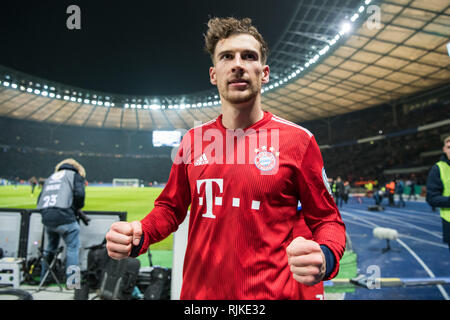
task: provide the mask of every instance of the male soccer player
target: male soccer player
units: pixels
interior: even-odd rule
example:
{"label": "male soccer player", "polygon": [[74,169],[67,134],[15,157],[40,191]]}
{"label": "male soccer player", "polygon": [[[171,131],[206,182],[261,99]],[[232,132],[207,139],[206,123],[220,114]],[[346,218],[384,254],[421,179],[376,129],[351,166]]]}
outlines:
{"label": "male soccer player", "polygon": [[221,101],[221,116],[192,129],[184,136],[171,170],[167,185],[155,202],[155,208],[141,221],[119,222],[112,225],[106,237],[108,252],[111,258],[119,259],[144,253],[152,243],[160,241],[176,230],[185,218],[190,204],[189,233],[183,271],[182,299],[292,299],[321,298],[320,294],[312,297],[309,290],[325,279],[333,278],[339,270],[339,261],[343,254],[345,245],[345,227],[331,194],[324,168],[321,154],[314,137],[307,129],[262,110],[261,103],[261,86],[269,82],[269,68],[266,63],[268,49],[264,40],[249,19],[213,18],[208,23],[209,28],[205,36],[206,47],[214,64],[209,71],[211,84],[217,86]]}

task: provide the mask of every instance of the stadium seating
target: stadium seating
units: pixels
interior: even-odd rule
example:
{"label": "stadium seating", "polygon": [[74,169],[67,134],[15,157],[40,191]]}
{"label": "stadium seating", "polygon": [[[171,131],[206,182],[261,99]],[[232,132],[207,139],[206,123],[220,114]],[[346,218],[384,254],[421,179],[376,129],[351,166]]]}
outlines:
{"label": "stadium seating", "polygon": [[[139,178],[146,184],[155,181],[166,181],[172,164],[170,158],[172,147],[153,147],[151,142],[152,134],[148,131],[133,131],[67,126],[58,126],[30,121],[0,118],[0,124],[5,133],[0,136],[1,168],[0,177],[11,179],[18,176],[22,179],[28,179],[33,176],[46,177],[53,170],[53,166],[62,159],[69,156],[77,158],[86,166],[89,182],[111,182],[113,178]],[[395,124],[392,106],[382,106],[346,114],[332,119],[330,126],[323,120],[312,121],[300,124],[313,132],[320,146],[331,144],[332,148],[323,148],[322,152],[328,176],[333,177],[340,175],[351,180],[362,178],[383,178],[385,170],[431,166],[439,157],[439,152],[428,156],[420,156],[420,154],[441,149],[441,135],[450,132],[449,124],[431,130],[410,132],[398,135],[394,134],[424,124],[436,122],[447,118],[445,105],[434,104],[406,113],[398,106]],[[380,135],[380,133],[394,136],[365,143],[355,143],[356,139]],[[421,183],[425,182],[427,170],[416,173]]]}

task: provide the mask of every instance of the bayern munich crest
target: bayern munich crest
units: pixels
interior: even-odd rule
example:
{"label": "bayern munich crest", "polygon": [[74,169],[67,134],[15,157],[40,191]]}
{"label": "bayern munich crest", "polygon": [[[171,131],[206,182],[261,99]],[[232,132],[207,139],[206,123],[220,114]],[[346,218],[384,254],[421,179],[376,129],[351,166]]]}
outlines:
{"label": "bayern munich crest", "polygon": [[277,157],[279,157],[279,152],[275,152],[273,147],[268,148],[265,146],[263,146],[259,149],[255,149],[256,156],[255,157],[254,161],[257,168],[262,171],[269,171],[276,167],[277,161]]}

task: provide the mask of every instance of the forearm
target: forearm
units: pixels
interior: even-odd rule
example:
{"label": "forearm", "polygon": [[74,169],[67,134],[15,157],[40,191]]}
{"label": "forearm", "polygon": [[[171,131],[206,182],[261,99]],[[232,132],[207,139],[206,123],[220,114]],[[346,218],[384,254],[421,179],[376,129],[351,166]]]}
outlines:
{"label": "forearm", "polygon": [[430,171],[427,180],[427,191],[426,200],[430,206],[435,207],[446,208],[450,208],[450,197],[444,196],[442,195],[444,190],[439,171],[438,167],[435,164]]}
{"label": "forearm", "polygon": [[433,193],[427,193],[427,195],[426,199],[429,205],[433,207],[444,208],[450,208],[450,197],[443,196],[439,194]]}
{"label": "forearm", "polygon": [[335,223],[328,222],[328,223],[318,230],[313,232],[313,236],[316,242],[318,242],[322,249],[324,253],[327,264],[326,273],[324,280],[332,279],[336,276],[339,270],[339,262],[343,255],[345,250],[345,245],[346,241],[345,236],[345,226],[339,222]]}
{"label": "forearm", "polygon": [[326,268],[325,275],[324,279],[328,279],[334,270],[336,266],[336,259],[334,256],[334,255],[330,249],[325,245],[320,245],[320,247],[324,255],[326,264]]}
{"label": "forearm", "polygon": [[142,237],[139,246],[133,247],[131,256],[137,256],[146,252],[151,244],[159,242],[163,240],[178,229],[179,224],[183,222],[187,214],[187,208],[180,205],[181,209],[168,205],[163,202],[156,200],[154,209],[144,218],[140,221],[142,226]]}

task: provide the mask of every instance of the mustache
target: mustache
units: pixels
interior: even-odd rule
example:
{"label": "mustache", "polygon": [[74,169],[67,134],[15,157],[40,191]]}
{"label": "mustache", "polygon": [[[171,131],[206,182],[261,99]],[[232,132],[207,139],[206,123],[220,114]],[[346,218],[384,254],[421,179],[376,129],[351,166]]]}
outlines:
{"label": "mustache", "polygon": [[233,83],[242,82],[249,83],[251,82],[247,79],[243,78],[234,78],[230,80],[228,80],[228,83]]}

